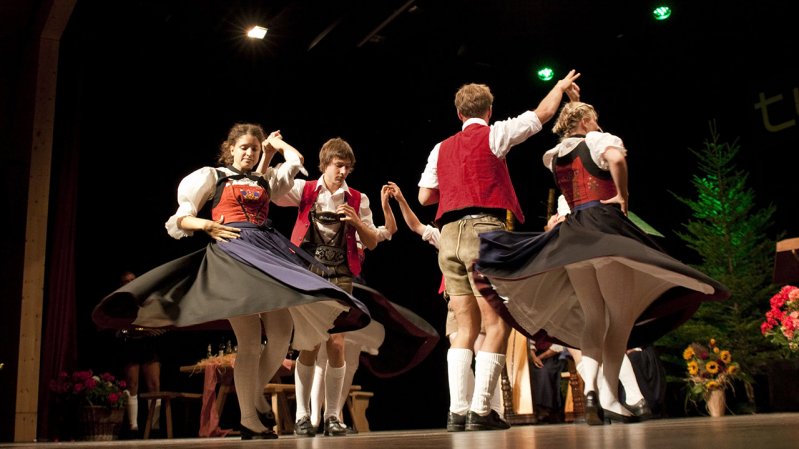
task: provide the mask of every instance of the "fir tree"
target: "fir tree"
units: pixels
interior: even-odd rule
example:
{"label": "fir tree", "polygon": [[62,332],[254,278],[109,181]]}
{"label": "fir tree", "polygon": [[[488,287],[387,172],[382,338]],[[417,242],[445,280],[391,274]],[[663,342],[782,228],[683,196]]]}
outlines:
{"label": "fir tree", "polygon": [[695,315],[681,327],[660,340],[657,344],[670,347],[671,354],[680,354],[682,349],[692,342],[705,342],[714,337],[732,350],[742,369],[750,375],[763,372],[769,362],[778,357],[778,353],[761,334],[759,327],[763,319],[773,287],[771,280],[775,240],[766,235],[775,210],[773,205],[756,210],[754,192],[746,186],[748,174],[736,168],[734,162],[740,148],[736,140],[731,143],[721,142],[715,124],[710,122],[710,140],[706,140],[702,150],[688,149],[697,157],[699,174],[693,176],[692,183],[696,190],[696,198],[686,198],[671,194],[692,210],[692,219],[683,225],[685,231],[676,233],[689,247],[697,252],[702,262],[694,267],[726,285],[733,294],[727,301],[703,303]]}

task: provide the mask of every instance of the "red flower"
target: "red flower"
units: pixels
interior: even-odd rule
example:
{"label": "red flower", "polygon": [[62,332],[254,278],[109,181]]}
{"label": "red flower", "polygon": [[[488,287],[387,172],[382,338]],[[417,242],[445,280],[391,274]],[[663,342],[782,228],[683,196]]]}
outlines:
{"label": "red flower", "polygon": [[113,408],[120,408],[125,405],[127,397],[124,392],[127,384],[117,381],[113,375],[105,373],[96,376],[90,371],[76,371],[70,375],[65,372],[61,372],[56,379],[51,380],[49,384],[50,388],[55,394],[57,400],[67,403],[101,406]]}
{"label": "red flower", "polygon": [[796,286],[786,285],[781,288],[778,293],[770,298],[770,309],[765,314],[765,319],[761,326],[761,333],[768,338],[774,343],[786,349],[790,352],[796,352],[799,348],[799,305],[799,290]]}

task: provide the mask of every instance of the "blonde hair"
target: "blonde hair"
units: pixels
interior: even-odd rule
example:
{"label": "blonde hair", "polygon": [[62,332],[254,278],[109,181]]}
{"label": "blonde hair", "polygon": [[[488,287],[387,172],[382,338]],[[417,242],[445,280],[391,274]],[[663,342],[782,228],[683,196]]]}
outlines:
{"label": "blonde hair", "polygon": [[456,93],[454,103],[458,112],[465,117],[469,118],[480,117],[484,116],[490,109],[493,103],[494,98],[488,86],[483,84],[465,84]]}
{"label": "blonde hair", "polygon": [[564,138],[568,137],[572,134],[574,130],[584,118],[589,118],[598,119],[598,115],[593,106],[589,104],[581,102],[569,102],[563,106],[557,118],[553,127],[552,132]]}

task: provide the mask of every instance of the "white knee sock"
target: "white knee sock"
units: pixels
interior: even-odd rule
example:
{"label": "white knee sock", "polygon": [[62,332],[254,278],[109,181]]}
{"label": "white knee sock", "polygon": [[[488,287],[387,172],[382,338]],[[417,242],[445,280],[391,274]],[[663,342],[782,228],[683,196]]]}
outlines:
{"label": "white knee sock", "polygon": [[599,365],[598,361],[591,357],[587,357],[584,353],[581,362],[579,366],[580,370],[580,374],[584,382],[584,395],[592,391],[597,392],[597,379],[599,371]]}
{"label": "white knee sock", "polygon": [[[161,399],[156,399],[154,410],[154,414],[152,426],[152,429],[160,429],[160,421],[161,403]],[[150,404],[150,403],[152,399],[148,401],[148,408]]]}
{"label": "white knee sock", "polygon": [[314,371],[314,365],[304,365],[297,359],[295,366],[295,384],[296,406],[296,422],[306,416],[310,416],[310,412],[309,407],[312,382]]}
{"label": "white knee sock", "polygon": [[625,402],[630,405],[636,405],[643,397],[641,392],[631,363],[627,355],[624,355],[619,376],[619,380],[624,388],[625,394]]}
{"label": "white knee sock", "polygon": [[475,386],[471,404],[470,410],[482,416],[487,415],[490,411],[490,402],[505,363],[506,354],[492,353],[479,351],[475,358]]}
{"label": "white knee sock", "polygon": [[131,430],[138,430],[138,395],[129,395],[127,405],[127,409],[129,425]]}
{"label": "white knee sock", "polygon": [[346,361],[343,367],[331,367],[328,362],[325,372],[325,403],[326,405],[324,415],[326,420],[330,416],[338,418],[339,411],[341,407],[342,389],[346,372]]}
{"label": "white knee sock", "polygon": [[474,375],[472,371],[472,365],[473,353],[470,349],[454,348],[450,348],[447,353],[448,373],[448,377],[450,396],[450,406],[449,411],[460,415],[465,415],[469,409],[469,404],[474,382]]}
{"label": "white knee sock", "polygon": [[503,401],[502,382],[498,381],[494,390],[490,403],[490,408],[495,411],[496,411],[498,415],[504,419],[504,406]]}
{"label": "white knee sock", "polygon": [[310,406],[311,412],[310,414],[311,422],[315,428],[319,426],[322,414],[322,410],[324,406],[325,378],[325,373],[327,362],[327,356],[323,345],[318,354],[314,368],[313,380],[311,389],[310,400]]}

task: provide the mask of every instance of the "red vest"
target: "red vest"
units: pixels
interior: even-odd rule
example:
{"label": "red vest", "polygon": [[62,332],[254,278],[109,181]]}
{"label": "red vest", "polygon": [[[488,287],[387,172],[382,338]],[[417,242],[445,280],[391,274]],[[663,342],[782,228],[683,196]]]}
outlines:
{"label": "red vest", "polygon": [[489,145],[489,125],[472,124],[462,131],[444,141],[440,144],[437,168],[439,187],[439,202],[436,220],[440,219],[444,213],[471,207],[502,209],[511,210],[520,224],[525,221],[513,187],[505,161],[498,158],[492,152]]}
{"label": "red vest", "polygon": [[616,195],[617,191],[610,172],[602,170],[598,167],[591,157],[589,149],[584,139],[570,152],[566,155],[555,159],[554,164],[554,173],[557,184],[572,209],[577,206],[593,201],[609,199]]}
{"label": "red vest", "polygon": [[[308,232],[310,225],[310,212],[318,197],[317,180],[306,182],[304,188],[298,209],[298,216],[291,237],[291,242],[296,245],[300,246]],[[345,235],[348,267],[354,276],[358,276],[361,271],[361,262],[358,252],[355,228],[345,224]],[[361,196],[360,192],[350,187],[350,193],[345,194],[347,204],[357,211],[359,211]]]}

